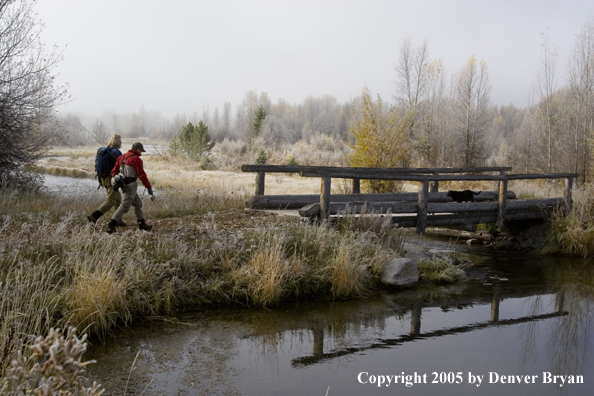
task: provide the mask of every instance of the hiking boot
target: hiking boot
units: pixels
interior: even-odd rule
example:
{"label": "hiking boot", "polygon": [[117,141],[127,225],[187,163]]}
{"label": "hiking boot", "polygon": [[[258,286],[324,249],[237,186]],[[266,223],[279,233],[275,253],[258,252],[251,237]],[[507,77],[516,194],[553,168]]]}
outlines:
{"label": "hiking boot", "polygon": [[118,227],[126,227],[127,225],[127,223],[121,220],[115,225]]}
{"label": "hiking boot", "polygon": [[87,218],[91,224],[96,224],[97,220],[102,216],[102,214],[98,209],[91,214],[87,216]]}
{"label": "hiking boot", "polygon": [[108,224],[106,231],[107,233],[112,234],[115,232],[116,232],[116,230],[115,228],[118,222],[112,219]]}
{"label": "hiking boot", "polygon": [[145,220],[143,219],[139,220],[138,221],[138,225],[140,230],[149,231],[151,231],[153,227],[152,225],[146,224]]}

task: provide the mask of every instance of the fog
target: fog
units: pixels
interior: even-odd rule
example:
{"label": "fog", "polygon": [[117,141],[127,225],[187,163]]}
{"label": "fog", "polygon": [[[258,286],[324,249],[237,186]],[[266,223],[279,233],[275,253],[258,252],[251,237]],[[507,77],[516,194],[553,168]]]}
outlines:
{"label": "fog", "polygon": [[58,66],[57,84],[68,86],[72,99],[58,111],[94,115],[146,111],[157,111],[164,117],[173,117],[178,114],[202,114],[206,108],[222,111],[225,101],[235,107],[248,91],[266,92],[274,103],[283,98],[289,103],[300,103],[309,96],[333,95],[341,104],[360,94],[364,86],[387,101],[393,100],[395,73],[399,44],[408,37],[413,43],[428,42],[430,59],[442,59],[449,74],[458,71],[471,56],[488,64],[492,83],[491,99],[494,104],[525,107],[538,70],[541,33],[548,32],[552,44],[559,48],[558,82],[562,84],[567,59],[576,35],[594,8],[591,1],[570,1],[562,4],[556,1],[397,1],[391,0],[339,1],[196,1],[176,0],[164,2],[150,0],[102,1],[45,0],[37,2],[36,9],[44,25],[42,40],[47,46],[55,45],[63,51],[64,59]]}

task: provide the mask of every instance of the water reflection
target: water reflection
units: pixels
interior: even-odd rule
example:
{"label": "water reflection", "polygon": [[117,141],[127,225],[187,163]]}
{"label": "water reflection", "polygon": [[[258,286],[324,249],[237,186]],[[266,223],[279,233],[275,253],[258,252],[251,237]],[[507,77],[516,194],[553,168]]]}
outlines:
{"label": "water reflection", "polygon": [[[99,380],[106,379],[115,395],[135,355],[140,350],[139,366],[131,374],[131,380],[138,392],[152,380],[147,389],[148,394],[287,394],[325,394],[329,385],[330,395],[389,394],[424,395],[431,391],[441,395],[494,394],[589,395],[592,383],[587,373],[592,373],[592,307],[594,271],[588,264],[576,260],[565,262],[549,259],[508,259],[487,260],[472,278],[455,285],[438,287],[425,287],[377,296],[364,300],[341,302],[316,302],[293,304],[273,311],[257,310],[221,309],[180,318],[183,324],[163,323],[153,326],[144,323],[93,349],[91,355],[100,362],[89,368],[89,373]],[[491,372],[513,375],[527,374],[540,376],[540,382],[533,384],[488,384],[486,377],[480,388],[464,379],[462,384],[420,384],[410,387],[400,386],[396,389],[359,384],[357,377],[362,371],[371,374],[427,373],[458,372],[485,375]],[[542,384],[542,372],[550,372],[556,375],[583,375],[585,384],[572,385]]]}

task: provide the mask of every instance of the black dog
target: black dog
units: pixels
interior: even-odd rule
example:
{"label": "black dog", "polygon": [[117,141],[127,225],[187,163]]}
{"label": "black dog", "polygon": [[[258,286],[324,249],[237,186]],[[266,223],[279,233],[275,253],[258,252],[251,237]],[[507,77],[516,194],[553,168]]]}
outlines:
{"label": "black dog", "polygon": [[458,191],[449,190],[447,194],[447,196],[452,198],[455,201],[459,203],[467,201],[472,202],[474,201],[474,195],[476,195],[480,194],[480,190],[479,192],[474,192],[470,190]]}

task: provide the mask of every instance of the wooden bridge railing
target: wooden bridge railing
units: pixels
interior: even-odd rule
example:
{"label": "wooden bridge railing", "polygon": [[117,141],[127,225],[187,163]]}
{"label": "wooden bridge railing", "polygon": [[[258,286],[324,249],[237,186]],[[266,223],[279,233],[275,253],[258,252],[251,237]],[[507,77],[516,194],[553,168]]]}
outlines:
{"label": "wooden bridge railing", "polygon": [[[256,189],[255,196],[264,195],[265,177],[265,173],[300,173],[302,170],[315,173],[320,177],[331,174],[345,174],[349,172],[354,172],[361,173],[361,175],[369,173],[373,174],[400,175],[424,175],[429,174],[436,176],[443,174],[470,173],[498,172],[503,175],[506,171],[511,171],[512,167],[484,167],[462,168],[381,168],[351,167],[298,166],[281,165],[242,165],[242,172],[257,172],[256,181]],[[360,179],[369,179],[365,177],[332,176],[338,178],[353,179],[353,185],[352,194],[360,194]],[[431,192],[438,192],[438,179],[431,184]]]}
{"label": "wooden bridge railing", "polygon": [[[571,193],[573,181],[578,175],[574,173],[544,174],[506,174],[510,167],[467,168],[355,168],[253,165],[244,165],[241,169],[245,172],[259,172],[256,181],[256,199],[260,199],[264,192],[265,172],[274,172],[298,173],[303,177],[320,177],[322,181],[321,193],[319,197],[319,217],[327,219],[331,213],[331,204],[334,200],[331,196],[331,178],[353,179],[353,194],[340,195],[340,202],[355,202],[360,199],[375,201],[385,211],[389,210],[393,213],[416,213],[415,223],[418,233],[424,233],[428,223],[428,213],[465,213],[465,217],[474,223],[495,222],[499,227],[503,226],[506,220],[515,220],[542,217],[534,211],[544,207],[555,207],[563,205],[567,212],[571,206]],[[455,203],[430,203],[429,196],[437,197],[439,181],[499,181],[499,188],[497,202]],[[509,205],[507,200],[516,196],[508,191],[508,180],[521,180],[523,179],[566,179],[566,191],[563,198],[533,199],[520,202]],[[406,196],[411,194],[360,194],[360,187],[359,183],[361,179],[380,180],[416,181],[422,184],[416,197],[416,205],[406,202]],[[460,222],[462,215],[448,216],[431,216],[432,225],[452,225]],[[288,209],[290,200],[296,196],[278,196],[277,206],[285,202]],[[381,195],[390,196],[398,196],[399,202],[381,202]],[[475,172],[499,172],[499,175],[460,175],[455,173],[473,173]],[[413,220],[409,217],[401,220],[403,224],[408,224]],[[514,210],[513,215],[507,213],[509,208]],[[307,195],[311,202],[312,197]],[[477,212],[474,216],[471,212]]]}

